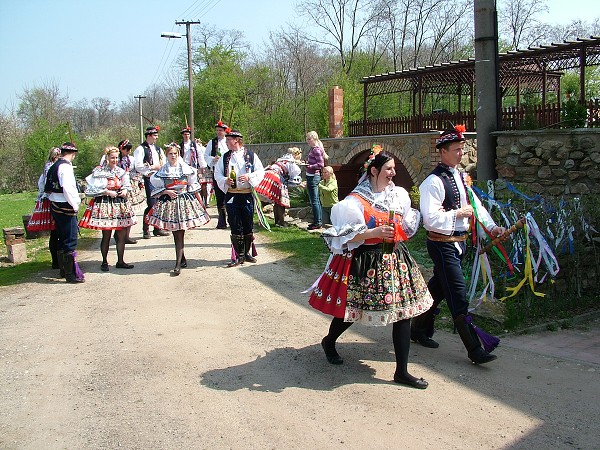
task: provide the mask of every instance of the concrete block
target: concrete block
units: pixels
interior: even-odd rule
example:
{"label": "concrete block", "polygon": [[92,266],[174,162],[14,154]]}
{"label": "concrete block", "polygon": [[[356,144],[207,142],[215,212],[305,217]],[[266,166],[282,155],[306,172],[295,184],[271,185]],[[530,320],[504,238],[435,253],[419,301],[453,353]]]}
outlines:
{"label": "concrete block", "polygon": [[8,257],[9,261],[15,264],[19,264],[24,262],[27,260],[26,247],[25,243],[15,243],[17,244],[7,245]]}

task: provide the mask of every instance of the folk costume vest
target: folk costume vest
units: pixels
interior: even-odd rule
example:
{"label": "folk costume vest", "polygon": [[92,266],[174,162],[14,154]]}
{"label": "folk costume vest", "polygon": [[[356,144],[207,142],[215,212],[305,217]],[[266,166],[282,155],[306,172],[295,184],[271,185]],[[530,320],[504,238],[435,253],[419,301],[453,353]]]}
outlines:
{"label": "folk costume vest", "polygon": [[[244,157],[246,172],[248,174],[254,171],[254,151],[244,148]],[[230,150],[223,155],[223,165],[224,175],[227,177],[229,173],[229,163],[232,155],[232,151]]]}
{"label": "folk costume vest", "polygon": [[[348,194],[359,201],[363,207],[363,214],[366,226],[370,229],[389,224],[389,212],[376,209],[371,203],[359,195],[358,193],[353,192]],[[405,241],[408,239],[402,228],[403,217],[399,214],[395,212],[393,221],[394,231],[394,242]],[[383,243],[383,238],[372,238],[370,239],[366,239],[364,243],[366,245],[374,245]]]}
{"label": "folk costume vest", "polygon": [[45,187],[44,191],[47,193],[64,193],[58,177],[58,169],[61,164],[67,163],[69,162],[62,158],[59,159],[49,168],[46,179]]}
{"label": "folk costume vest", "polygon": [[[145,141],[140,145],[143,147],[144,151],[144,155],[143,162],[152,165],[154,164],[153,160],[152,153],[150,146],[147,141]],[[162,150],[159,146],[155,144],[155,147],[156,151],[160,159],[160,155]],[[161,160],[161,164],[162,166],[162,162]]]}
{"label": "folk costume vest", "polygon": [[[445,211],[455,210],[461,208],[460,193],[456,181],[452,173],[449,169],[449,167],[444,164],[440,163],[434,169],[431,174],[438,176],[444,185],[445,195],[444,201],[441,203]],[[461,178],[462,180],[462,173]]]}

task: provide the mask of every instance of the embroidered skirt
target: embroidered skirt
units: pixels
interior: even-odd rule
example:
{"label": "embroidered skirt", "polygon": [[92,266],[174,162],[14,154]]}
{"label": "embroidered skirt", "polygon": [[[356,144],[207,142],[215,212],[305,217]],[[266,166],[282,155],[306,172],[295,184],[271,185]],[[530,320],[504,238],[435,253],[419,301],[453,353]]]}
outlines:
{"label": "embroidered skirt", "polygon": [[203,225],[209,222],[210,218],[198,193],[181,193],[175,199],[171,199],[168,195],[163,195],[159,197],[154,205],[145,217],[146,223],[157,228],[169,231],[174,231],[192,229]]}
{"label": "embroidered skirt", "polygon": [[117,230],[129,227],[137,223],[129,198],[117,197],[113,198],[108,196],[99,196],[91,199],[78,225],[84,228],[102,230]]}
{"label": "embroidered skirt", "polygon": [[142,176],[137,174],[131,180],[131,189],[128,193],[128,197],[132,205],[133,211],[137,214],[141,214],[146,206],[146,198],[144,185]]}
{"label": "embroidered skirt", "polygon": [[50,231],[55,229],[55,223],[52,217],[50,209],[50,202],[48,198],[43,198],[36,201],[35,207],[27,226],[27,231],[31,232]]}
{"label": "embroidered skirt", "polygon": [[310,296],[309,304],[320,311],[343,319],[347,322],[360,322],[372,326],[381,326],[420,315],[432,306],[433,300],[417,264],[410,255],[405,245],[400,241],[394,253],[384,254],[381,250],[381,245],[363,245],[353,251],[342,255],[335,255]]}
{"label": "embroidered skirt", "polygon": [[212,181],[213,177],[211,169],[207,167],[204,167],[206,168],[198,169],[198,180],[200,184],[212,183]]}
{"label": "embroidered skirt", "polygon": [[270,202],[277,204],[286,208],[290,208],[290,203],[288,187],[281,179],[281,175],[273,171],[265,171],[264,179],[255,187],[255,191]]}

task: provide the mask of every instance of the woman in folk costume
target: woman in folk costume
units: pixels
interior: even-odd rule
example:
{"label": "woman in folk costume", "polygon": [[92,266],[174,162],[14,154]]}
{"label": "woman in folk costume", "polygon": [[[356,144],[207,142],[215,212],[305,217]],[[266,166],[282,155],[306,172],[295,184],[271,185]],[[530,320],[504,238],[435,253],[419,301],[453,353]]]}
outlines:
{"label": "woman in folk costume", "polygon": [[114,229],[118,259],[115,268],[131,269],[135,266],[124,261],[124,252],[127,231],[136,221],[128,194],[131,188],[129,175],[128,171],[118,166],[120,151],[117,147],[106,147],[105,152],[104,164],[96,167],[86,179],[87,185],[85,191],[86,196],[93,197],[79,223],[79,227],[102,230],[101,250],[102,258],[101,271],[109,271],[109,265],[107,259],[111,236]]}
{"label": "woman in folk costume", "polygon": [[27,226],[27,231],[31,232],[50,231],[48,247],[51,254],[53,269],[58,269],[59,265],[57,253],[58,247],[58,236],[55,228],[55,224],[50,211],[50,203],[47,192],[45,194],[45,186],[48,170],[56,161],[60,157],[61,153],[60,148],[51,148],[49,152],[48,159],[45,164],[43,171],[38,180],[38,186],[39,192],[33,212]]}
{"label": "woman in folk costume", "polygon": [[148,224],[162,230],[171,231],[174,239],[176,254],[176,263],[171,275],[176,276],[180,274],[181,268],[187,268],[187,261],[184,254],[184,241],[185,231],[201,226],[209,222],[210,218],[200,197],[201,186],[198,182],[197,170],[186,164],[180,156],[180,146],[174,142],[165,146],[167,161],[151,178],[152,189],[151,196],[158,199],[145,218]]}
{"label": "woman in folk costume", "polygon": [[290,207],[289,191],[287,187],[300,185],[301,181],[301,170],[297,163],[299,162],[302,156],[302,152],[298,147],[288,148],[287,153],[266,168],[264,172],[257,172],[250,174],[249,181],[257,193],[268,201],[273,203],[274,207],[274,219],[277,226],[285,226],[285,209]]}
{"label": "woman in folk costume", "polygon": [[392,337],[396,358],[395,382],[420,389],[426,389],[428,384],[425,380],[412,376],[407,369],[410,341],[410,319],[430,308],[433,302],[417,264],[411,256],[404,242],[418,230],[420,215],[418,211],[412,208],[407,190],[394,185],[395,163],[391,155],[376,145],[364,165],[365,172],[358,185],[344,200],[333,206],[331,217],[334,226],[325,231],[322,235],[332,254],[326,267],[311,294],[309,302],[314,308],[333,316],[328,335],[323,338],[322,345],[328,361],[333,364],[342,364],[343,360],[336,351],[335,344],[340,335],[355,322],[361,322],[369,326],[382,326],[393,323]]}

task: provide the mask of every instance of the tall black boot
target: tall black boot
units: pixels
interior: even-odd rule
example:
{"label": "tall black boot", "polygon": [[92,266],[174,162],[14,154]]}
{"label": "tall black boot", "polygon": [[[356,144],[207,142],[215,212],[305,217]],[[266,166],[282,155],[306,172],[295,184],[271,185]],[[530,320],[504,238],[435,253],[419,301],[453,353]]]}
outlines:
{"label": "tall black boot", "polygon": [[478,336],[473,327],[465,321],[465,315],[461,313],[454,321],[455,326],[459,334],[464,345],[468,352],[468,356],[474,364],[483,364],[497,359],[497,356],[486,352],[482,347]]}
{"label": "tall black boot", "polygon": [[82,283],[85,281],[82,274],[78,275],[76,272],[75,261],[74,256],[72,252],[68,253],[63,253],[63,261],[66,281],[73,284],[76,283]]}
{"label": "tall black boot", "polygon": [[59,269],[60,267],[58,259],[58,245],[56,237],[56,230],[51,230],[48,245],[49,250],[51,254],[52,266],[53,269]]}
{"label": "tall black boot", "polygon": [[235,261],[232,257],[232,261],[228,264],[228,267],[235,267],[244,264],[244,256],[245,252],[244,247],[244,236],[236,235],[231,235],[230,237],[233,248],[236,254]]}
{"label": "tall black boot", "polygon": [[244,236],[244,243],[245,251],[244,255],[245,261],[251,262],[252,263],[256,263],[257,259],[252,255],[252,250],[253,234],[247,234],[245,235]]}
{"label": "tall black boot", "polygon": [[60,278],[64,278],[65,277],[64,260],[64,252],[58,249],[57,254],[57,259],[59,271]]}
{"label": "tall black boot", "polygon": [[430,348],[439,348],[439,343],[432,339],[434,328],[435,317],[441,300],[439,300],[435,300],[431,308],[422,314],[413,318],[411,321],[411,340],[420,343],[422,346]]}
{"label": "tall black boot", "polygon": [[285,221],[285,209],[284,207],[280,205],[274,204],[273,209],[275,224],[275,225],[279,226],[284,227],[286,226]]}
{"label": "tall black boot", "polygon": [[147,221],[143,220],[143,238],[146,239],[150,239],[151,237],[151,235],[149,231],[149,225],[145,222]]}
{"label": "tall black boot", "polygon": [[216,228],[219,229],[225,229],[227,228],[226,215],[226,210],[225,206],[220,206],[222,207],[218,207],[218,222]]}

